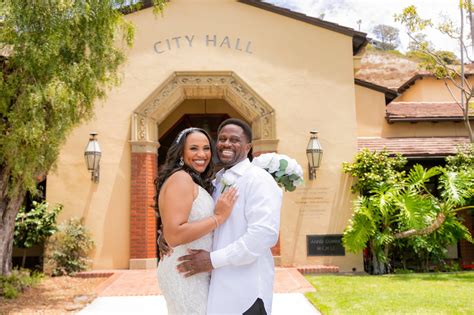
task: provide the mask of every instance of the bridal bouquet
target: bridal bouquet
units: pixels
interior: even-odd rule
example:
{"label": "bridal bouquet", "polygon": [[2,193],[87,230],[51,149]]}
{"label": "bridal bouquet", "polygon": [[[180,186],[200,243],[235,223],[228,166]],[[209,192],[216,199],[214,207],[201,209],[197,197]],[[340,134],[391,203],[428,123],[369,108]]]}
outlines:
{"label": "bridal bouquet", "polygon": [[283,188],[287,191],[294,191],[296,187],[304,183],[303,176],[303,172],[302,167],[298,164],[296,160],[289,157],[285,155],[274,153],[265,153],[253,159],[252,163],[257,166],[262,168],[269,172],[273,177],[279,186]]}

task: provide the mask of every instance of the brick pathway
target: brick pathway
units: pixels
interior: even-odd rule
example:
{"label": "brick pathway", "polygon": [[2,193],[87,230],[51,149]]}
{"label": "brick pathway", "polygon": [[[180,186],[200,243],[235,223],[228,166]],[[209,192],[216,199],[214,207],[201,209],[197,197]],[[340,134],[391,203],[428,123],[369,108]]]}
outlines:
{"label": "brick pathway", "polygon": [[[108,296],[141,296],[160,295],[157,277],[155,268],[151,270],[121,270],[93,271],[82,274],[82,276],[95,276],[93,275],[109,276],[96,290],[98,295],[103,297]],[[299,293],[316,291],[306,280],[296,268],[281,268],[279,267],[275,269],[275,278],[274,293]]]}

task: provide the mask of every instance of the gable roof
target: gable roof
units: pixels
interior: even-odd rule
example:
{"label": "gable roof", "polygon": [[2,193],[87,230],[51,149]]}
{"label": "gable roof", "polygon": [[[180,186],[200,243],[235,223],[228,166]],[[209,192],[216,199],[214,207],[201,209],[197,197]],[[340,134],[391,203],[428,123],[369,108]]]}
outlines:
{"label": "gable roof", "polygon": [[[418,71],[418,72],[414,74],[411,78],[404,83],[398,88],[398,92],[401,94],[403,93],[413,85],[419,80],[428,77],[436,78],[433,74],[427,71]],[[466,77],[474,75],[474,64],[465,64],[464,67],[465,75]]]}
{"label": "gable roof", "polygon": [[385,101],[386,105],[393,101],[399,94],[394,90],[375,84],[370,82],[355,78],[354,81],[355,84],[374,90],[385,94]]}
{"label": "gable roof", "polygon": [[278,6],[258,0],[237,0],[240,2],[275,13],[304,22],[320,27],[339,33],[352,37],[353,56],[361,51],[368,43],[367,34],[362,32],[356,31],[353,28],[345,27],[335,23],[325,21],[321,19],[313,17]]}
{"label": "gable roof", "polygon": [[398,88],[398,91],[401,95],[413,85],[415,84],[415,82],[426,77],[434,77],[434,75],[430,73],[426,72],[419,72],[415,74],[412,77],[404,83]]}

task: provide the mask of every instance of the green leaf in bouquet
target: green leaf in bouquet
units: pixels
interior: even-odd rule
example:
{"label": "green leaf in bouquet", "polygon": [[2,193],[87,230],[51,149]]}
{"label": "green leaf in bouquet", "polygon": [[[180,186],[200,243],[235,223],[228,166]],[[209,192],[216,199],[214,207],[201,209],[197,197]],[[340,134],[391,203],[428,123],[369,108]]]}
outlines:
{"label": "green leaf in bouquet", "polygon": [[289,176],[289,178],[291,181],[295,181],[295,180],[299,179],[299,176],[297,174],[293,174]]}
{"label": "green leaf in bouquet", "polygon": [[288,161],[284,159],[281,159],[280,161],[280,165],[279,170],[284,172],[286,169],[288,165]]}
{"label": "green leaf in bouquet", "polygon": [[296,186],[292,185],[288,185],[290,186],[286,186],[285,189],[290,192],[294,191],[296,188]]}
{"label": "green leaf in bouquet", "polygon": [[281,176],[281,181],[285,187],[291,186],[292,185],[288,177],[287,176],[283,176],[282,178]]}
{"label": "green leaf in bouquet", "polygon": [[280,170],[281,171],[277,171],[275,174],[276,177],[279,178],[283,176],[285,174],[284,171]]}

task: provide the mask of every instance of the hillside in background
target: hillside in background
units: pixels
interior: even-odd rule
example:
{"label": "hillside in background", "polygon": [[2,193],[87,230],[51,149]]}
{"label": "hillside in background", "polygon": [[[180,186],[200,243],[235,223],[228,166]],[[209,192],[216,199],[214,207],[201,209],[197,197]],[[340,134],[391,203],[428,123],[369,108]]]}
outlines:
{"label": "hillside in background", "polygon": [[361,60],[361,68],[356,74],[356,78],[396,90],[400,86],[420,71],[417,66],[417,62],[399,54],[377,50],[367,49]]}

